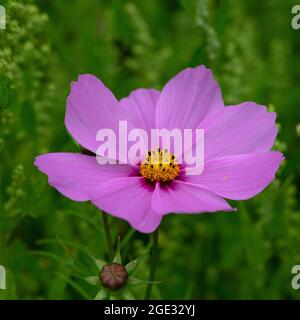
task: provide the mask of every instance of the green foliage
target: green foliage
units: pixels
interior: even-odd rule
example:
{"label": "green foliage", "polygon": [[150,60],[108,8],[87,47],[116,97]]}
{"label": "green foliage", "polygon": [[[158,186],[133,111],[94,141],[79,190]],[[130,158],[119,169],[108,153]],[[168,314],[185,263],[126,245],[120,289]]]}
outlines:
{"label": "green foliage", "polygon": [[[0,264],[7,268],[7,291],[0,291],[0,299],[60,299],[105,298],[107,294],[90,285],[96,278],[89,278],[89,284],[84,278],[98,273],[97,267],[86,253],[85,247],[103,260],[108,260],[105,237],[100,212],[88,203],[76,203],[63,197],[47,184],[47,178],[32,165],[36,155],[47,152],[62,151],[78,152],[78,148],[70,138],[64,126],[65,101],[71,81],[81,73],[92,73],[100,77],[114,92],[118,98],[128,95],[130,91],[138,87],[153,87],[161,89],[166,80],[185,67],[204,63],[213,69],[221,85],[226,104],[237,104],[242,101],[252,100],[276,110],[280,131],[276,147],[286,154],[286,160],[273,184],[253,200],[232,204],[239,209],[236,213],[223,213],[196,215],[168,215],[162,223],[159,242],[159,259],[156,279],[164,281],[153,288],[153,297],[172,299],[287,298],[299,299],[299,292],[291,288],[291,267],[300,263],[300,224],[299,195],[300,175],[298,162],[300,110],[299,72],[300,68],[299,51],[300,47],[299,34],[290,27],[292,1],[185,0],[109,1],[100,0],[42,1],[3,0],[7,13],[7,30],[0,30],[0,142],[1,164],[0,245]],[[122,262],[126,265],[149,250],[148,236],[131,231],[126,223],[110,218],[116,248],[117,236],[121,237]],[[138,279],[148,279],[149,257],[145,256],[138,264],[135,274]],[[143,297],[145,286],[137,286],[124,293],[124,298]],[[135,261],[126,266],[135,267]]]}

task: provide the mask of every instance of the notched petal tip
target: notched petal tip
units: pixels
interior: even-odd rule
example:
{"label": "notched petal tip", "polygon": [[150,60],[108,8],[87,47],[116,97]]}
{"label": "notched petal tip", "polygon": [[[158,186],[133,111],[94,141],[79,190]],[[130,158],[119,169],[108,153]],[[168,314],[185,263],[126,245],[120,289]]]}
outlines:
{"label": "notched petal tip", "polygon": [[43,165],[43,159],[46,159],[47,155],[49,155],[49,153],[44,153],[46,154],[42,154],[35,157],[33,163],[39,170],[43,172],[41,168]]}
{"label": "notched petal tip", "polygon": [[158,228],[161,223],[163,217],[152,212],[153,213],[148,213],[143,219],[142,221],[137,224],[130,224],[134,229],[141,233],[147,234],[152,233]]}
{"label": "notched petal tip", "polygon": [[72,86],[77,84],[82,81],[96,79],[98,79],[95,75],[91,74],[80,74],[78,75],[76,80],[72,80],[70,85],[72,88]]}
{"label": "notched petal tip", "polygon": [[34,158],[33,164],[37,167],[38,167],[38,160],[39,156],[38,156]]}
{"label": "notched petal tip", "polygon": [[65,118],[65,126],[75,141],[89,150],[95,153],[99,146],[99,143],[96,139],[99,130],[105,128],[109,128],[118,132],[119,121],[127,118],[119,107],[119,103],[109,88],[98,78],[94,75],[90,74],[82,74],[78,76],[78,80],[71,83],[71,89],[67,99]]}
{"label": "notched petal tip", "polygon": [[272,156],[276,157],[276,160],[280,161],[279,164],[284,160],[285,160],[286,157],[285,156],[282,152],[275,150],[271,151],[270,152],[274,155]]}
{"label": "notched petal tip", "polygon": [[[202,65],[192,68],[186,68],[174,76],[167,82],[163,88],[157,103],[157,108],[156,121],[158,127],[175,128],[188,128],[193,129],[198,127],[198,126],[205,117],[212,113],[222,109],[224,105],[220,87],[215,79],[211,70]],[[187,117],[188,114],[194,114],[194,117]]]}

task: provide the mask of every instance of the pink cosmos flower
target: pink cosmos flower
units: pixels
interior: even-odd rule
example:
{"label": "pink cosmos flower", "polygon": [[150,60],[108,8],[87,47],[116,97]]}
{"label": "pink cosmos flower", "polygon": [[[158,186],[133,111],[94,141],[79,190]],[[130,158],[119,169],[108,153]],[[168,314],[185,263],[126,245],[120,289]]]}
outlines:
{"label": "pink cosmos flower", "polygon": [[153,128],[205,129],[205,154],[204,171],[199,175],[185,175],[184,164],[179,166],[173,159],[168,174],[157,166],[151,166],[151,152],[146,156],[146,162],[135,164],[111,164],[99,165],[94,156],[72,153],[53,153],[37,156],[35,163],[39,170],[48,175],[50,185],[67,197],[76,201],[91,201],[94,205],[116,217],[126,220],[133,228],[146,233],[153,232],[160,224],[163,216],[170,213],[197,213],[234,210],[224,198],[236,200],[244,200],[255,196],[271,183],[283,158],[281,152],[271,151],[277,132],[275,122],[276,114],[267,111],[267,107],[251,102],[245,102],[238,105],[225,107],[219,86],[214,79],[211,71],[203,66],[185,69],[170,80],[163,88],[161,92],[154,89],[136,89],[129,96],[118,101],[107,87],[93,75],[80,75],[77,82],[72,83],[71,92],[67,99],[65,125],[72,136],[80,145],[95,154],[99,145],[95,137],[100,128],[110,128],[117,132],[119,121],[128,120],[134,128],[143,128],[148,132]]}

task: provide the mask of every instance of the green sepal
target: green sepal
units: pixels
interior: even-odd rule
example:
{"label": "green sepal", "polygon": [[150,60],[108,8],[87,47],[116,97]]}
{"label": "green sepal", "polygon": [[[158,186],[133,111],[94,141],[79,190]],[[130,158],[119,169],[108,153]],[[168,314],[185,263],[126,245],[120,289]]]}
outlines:
{"label": "green sepal", "polygon": [[161,281],[149,281],[140,279],[130,276],[127,281],[127,285],[130,287],[144,284],[160,284],[163,282]]}
{"label": "green sepal", "polygon": [[114,263],[122,264],[121,254],[120,251],[120,238],[119,236],[117,246],[114,259],[113,260]]}
{"label": "green sepal", "polygon": [[103,300],[107,298],[107,294],[105,290],[103,289],[101,289],[97,294],[94,299],[95,300]]}
{"label": "green sepal", "polygon": [[141,261],[148,253],[147,251],[146,253],[145,253],[136,259],[130,262],[125,266],[126,270],[129,273],[127,274],[132,274],[134,272],[138,265]]}
{"label": "green sepal", "polygon": [[126,289],[122,291],[121,295],[123,299],[128,300],[135,300],[134,296],[132,294],[129,290]]}
{"label": "green sepal", "polygon": [[99,284],[100,281],[98,277],[96,276],[88,276],[90,277],[85,277],[84,280],[88,283],[92,285],[96,285]]}
{"label": "green sepal", "polygon": [[104,266],[105,265],[108,263],[104,261],[97,258],[91,254],[87,248],[85,248],[86,252],[93,261],[97,267],[97,268],[100,272]]}

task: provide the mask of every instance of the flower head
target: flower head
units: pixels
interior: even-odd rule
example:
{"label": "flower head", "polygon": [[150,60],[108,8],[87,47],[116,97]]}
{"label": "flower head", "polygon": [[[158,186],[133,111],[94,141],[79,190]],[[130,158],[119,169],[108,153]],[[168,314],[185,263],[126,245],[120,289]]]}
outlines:
{"label": "flower head", "polygon": [[148,181],[152,183],[160,182],[163,183],[167,183],[172,181],[176,179],[180,172],[180,168],[175,160],[175,156],[168,152],[168,150],[162,151],[159,147],[157,151],[148,151],[147,157],[146,157],[145,161],[140,164],[140,174]]}
{"label": "flower head", "polygon": [[[214,79],[211,71],[203,66],[185,69],[170,80],[163,88],[161,92],[154,89],[136,89],[129,96],[118,101],[107,87],[93,75],[81,75],[71,86],[71,92],[67,100],[65,123],[68,130],[75,140],[89,153],[85,154],[65,153],[52,153],[38,156],[35,161],[36,166],[49,177],[49,183],[65,196],[76,201],[90,201],[96,206],[112,215],[128,221],[133,228],[146,233],[154,231],[159,225],[164,215],[171,213],[196,213],[234,210],[225,199],[244,200],[255,196],[271,183],[283,158],[282,154],[271,150],[277,134],[275,123],[276,114],[253,102],[245,102],[238,105],[225,107],[219,86]],[[147,148],[142,161],[124,163],[116,155],[116,163],[99,164],[94,155],[98,149],[97,132],[103,128],[110,128],[116,133],[120,122],[126,120],[131,128],[142,128],[148,133],[153,129],[203,129],[205,134],[203,170],[199,175],[187,175],[188,163],[180,162],[181,158],[174,148],[158,145],[156,149]],[[107,155],[101,154],[104,159]]]}

